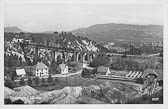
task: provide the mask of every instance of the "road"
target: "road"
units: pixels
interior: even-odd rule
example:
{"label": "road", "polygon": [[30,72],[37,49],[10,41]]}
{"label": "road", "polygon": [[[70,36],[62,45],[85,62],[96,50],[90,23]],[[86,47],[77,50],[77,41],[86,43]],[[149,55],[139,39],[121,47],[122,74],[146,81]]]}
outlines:
{"label": "road", "polygon": [[53,77],[67,77],[79,74],[81,74],[83,69],[82,69],[74,73],[61,74],[53,75],[51,76]]}

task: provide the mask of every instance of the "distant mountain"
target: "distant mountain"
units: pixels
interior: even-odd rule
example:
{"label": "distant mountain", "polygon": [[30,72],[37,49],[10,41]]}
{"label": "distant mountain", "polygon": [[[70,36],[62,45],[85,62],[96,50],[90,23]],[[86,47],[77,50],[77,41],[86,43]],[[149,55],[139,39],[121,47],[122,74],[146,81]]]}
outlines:
{"label": "distant mountain", "polygon": [[72,31],[73,34],[81,36],[88,37],[90,39],[100,42],[104,42],[117,41],[121,40],[144,41],[163,41],[163,26],[157,25],[139,25],[123,24],[119,24],[110,23],[106,24],[98,24],[91,26],[90,26],[87,28],[80,28]]}
{"label": "distant mountain", "polygon": [[22,30],[20,28],[16,27],[5,27],[4,30],[4,32],[8,32],[17,33],[22,32]]}
{"label": "distant mountain", "polygon": [[55,32],[53,31],[45,31],[40,33],[46,33],[53,34]]}

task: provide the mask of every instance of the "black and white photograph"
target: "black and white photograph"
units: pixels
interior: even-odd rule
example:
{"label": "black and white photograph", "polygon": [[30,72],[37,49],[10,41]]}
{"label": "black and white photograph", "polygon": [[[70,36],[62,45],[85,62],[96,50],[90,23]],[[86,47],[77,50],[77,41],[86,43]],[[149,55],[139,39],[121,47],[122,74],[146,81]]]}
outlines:
{"label": "black and white photograph", "polygon": [[4,65],[3,69],[3,78],[0,79],[3,81],[3,86],[4,98],[3,96],[4,105],[33,105],[80,104],[134,104],[165,104],[164,97],[168,95],[164,92],[165,88],[164,87],[167,83],[164,82],[164,77],[166,72],[163,68],[164,64],[164,6],[162,2],[152,2],[152,0],[145,0],[149,2],[142,3],[137,0],[130,0],[136,2],[120,3],[113,3],[101,0],[97,2],[94,0],[88,1],[76,0],[47,0],[21,0],[4,0],[3,8],[4,20],[3,28],[4,32],[2,33],[4,36],[2,42],[4,47],[2,53]]}

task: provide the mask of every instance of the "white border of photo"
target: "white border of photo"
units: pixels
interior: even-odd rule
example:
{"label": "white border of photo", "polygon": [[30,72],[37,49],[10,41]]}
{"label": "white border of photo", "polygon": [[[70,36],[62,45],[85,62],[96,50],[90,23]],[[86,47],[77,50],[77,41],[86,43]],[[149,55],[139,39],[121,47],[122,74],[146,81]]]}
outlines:
{"label": "white border of photo", "polygon": [[[114,109],[118,108],[122,109],[131,108],[137,109],[137,108],[141,109],[146,108],[150,109],[157,108],[164,109],[168,109],[168,95],[167,97],[168,89],[168,72],[167,74],[168,69],[167,64],[168,66],[168,55],[167,57],[168,49],[168,42],[167,44],[168,38],[168,1],[166,0],[0,0],[0,44],[1,49],[0,58],[1,59],[0,64],[1,67],[0,72],[0,95],[0,109],[19,109],[17,108],[24,109],[36,108],[44,109],[48,109],[46,108],[53,109],[61,109],[65,108],[80,109],[89,109],[87,108],[94,109],[110,109],[114,108]],[[124,4],[122,5],[129,4],[151,4],[156,5],[154,4],[159,4],[164,7],[164,51],[164,84],[164,104],[120,104],[97,104],[93,105],[87,104],[83,105],[83,104],[76,105],[72,104],[71,105],[63,104],[57,105],[59,104],[53,105],[4,105],[4,72],[4,47],[4,9],[6,1],[8,3],[30,3],[34,4],[43,3],[70,3],[74,4],[79,3],[96,4],[100,4],[104,3],[116,5],[114,4]]]}

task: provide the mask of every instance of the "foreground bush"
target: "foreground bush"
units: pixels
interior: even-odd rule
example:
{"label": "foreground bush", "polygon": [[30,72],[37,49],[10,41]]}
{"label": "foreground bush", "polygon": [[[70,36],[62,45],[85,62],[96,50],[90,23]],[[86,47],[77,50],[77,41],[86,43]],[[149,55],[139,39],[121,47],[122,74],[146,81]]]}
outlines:
{"label": "foreground bush", "polygon": [[29,77],[27,82],[29,86],[30,85],[31,87],[32,83],[32,79]]}
{"label": "foreground bush", "polygon": [[13,102],[9,99],[4,99],[4,104],[24,104],[24,101],[23,101],[19,99]]}
{"label": "foreground bush", "polygon": [[14,81],[6,80],[5,81],[5,86],[11,88],[12,90],[15,86],[16,85],[12,82]]}

